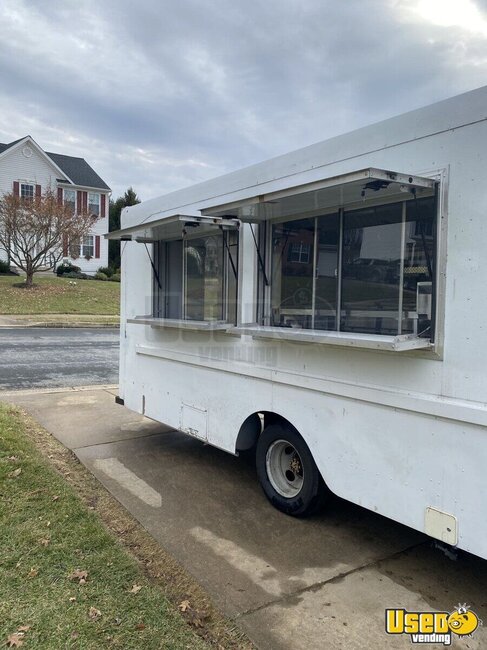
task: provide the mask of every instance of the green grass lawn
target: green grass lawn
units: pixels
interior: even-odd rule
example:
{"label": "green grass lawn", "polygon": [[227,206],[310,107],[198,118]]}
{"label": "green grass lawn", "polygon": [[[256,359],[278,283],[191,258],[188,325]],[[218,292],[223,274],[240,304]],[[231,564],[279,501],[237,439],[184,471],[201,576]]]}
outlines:
{"label": "green grass lawn", "polygon": [[119,315],[120,291],[120,283],[107,281],[81,280],[72,280],[60,278],[53,276],[34,276],[35,287],[30,290],[13,286],[23,282],[23,277],[11,276],[0,276],[0,314],[74,314]]}
{"label": "green grass lawn", "polygon": [[69,484],[38,451],[27,434],[28,425],[22,416],[10,407],[0,405],[0,647],[8,647],[8,639],[19,640],[25,648],[53,649],[69,648],[98,649],[102,648],[195,649],[209,647],[191,628],[157,585],[147,577],[140,565],[102,524],[97,514],[87,507]]}

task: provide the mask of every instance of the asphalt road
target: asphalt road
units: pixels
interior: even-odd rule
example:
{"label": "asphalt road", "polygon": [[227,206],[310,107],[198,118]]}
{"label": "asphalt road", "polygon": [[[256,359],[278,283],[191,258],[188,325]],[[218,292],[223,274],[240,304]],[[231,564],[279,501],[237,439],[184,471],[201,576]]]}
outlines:
{"label": "asphalt road", "polygon": [[119,329],[71,328],[1,328],[0,333],[0,390],[5,390],[103,384],[113,384],[118,382],[118,357]]}

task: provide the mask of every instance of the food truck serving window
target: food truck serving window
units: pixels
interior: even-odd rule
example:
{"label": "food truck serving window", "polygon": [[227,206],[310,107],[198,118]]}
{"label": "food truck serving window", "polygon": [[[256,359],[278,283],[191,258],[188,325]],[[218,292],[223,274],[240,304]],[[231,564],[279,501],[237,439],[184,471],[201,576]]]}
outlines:
{"label": "food truck serving window", "polygon": [[270,306],[267,316],[264,308],[260,316],[261,324],[283,327],[390,335],[411,334],[431,338],[432,326],[431,297],[434,280],[435,236],[435,197],[429,197],[363,208],[347,210],[305,219],[294,219],[271,224],[270,265],[271,269]]}
{"label": "food truck serving window", "polygon": [[133,242],[145,246],[152,270],[153,297],[151,314],[137,316],[127,322],[162,327],[183,327],[189,329],[223,329],[236,322],[238,251],[238,231],[240,224],[239,219],[190,215],[175,213],[148,221],[142,220],[139,224],[105,234],[106,239]]}
{"label": "food truck serving window", "polygon": [[439,185],[435,179],[374,168],[367,169],[249,196],[238,201],[206,208],[202,214],[238,218],[258,229],[258,275],[256,322],[239,325],[241,334],[400,351],[425,348],[434,343],[437,270],[437,213]]}
{"label": "food truck serving window", "polygon": [[189,236],[182,239],[167,241],[162,240],[154,243],[156,274],[154,274],[154,290],[153,315],[157,318],[194,321],[221,321],[234,323],[236,318],[237,268],[238,234],[236,230],[214,230],[209,234]]}

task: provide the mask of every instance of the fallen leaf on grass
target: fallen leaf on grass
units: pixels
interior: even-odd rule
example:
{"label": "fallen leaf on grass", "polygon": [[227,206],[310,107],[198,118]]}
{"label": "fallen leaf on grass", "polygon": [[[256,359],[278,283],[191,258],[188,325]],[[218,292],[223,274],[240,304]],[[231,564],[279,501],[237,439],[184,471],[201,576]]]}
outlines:
{"label": "fallen leaf on grass", "polygon": [[79,584],[85,584],[88,576],[88,572],[84,570],[81,570],[77,569],[71,573],[68,577],[68,579],[73,580],[78,580]]}
{"label": "fallen leaf on grass", "polygon": [[39,542],[42,546],[47,547],[50,543],[50,539],[46,538],[41,538],[39,541]]}
{"label": "fallen leaf on grass", "polygon": [[29,572],[28,575],[28,577],[36,577],[38,574],[38,569],[34,567],[32,567]]}
{"label": "fallen leaf on grass", "polygon": [[69,602],[76,602],[77,598],[76,600],[76,597],[72,596],[73,597],[69,597]]}
{"label": "fallen leaf on grass", "polygon": [[186,616],[192,625],[198,628],[203,626],[203,621],[209,617],[209,615],[206,611],[202,610],[193,609],[190,604],[190,600],[184,600],[178,606],[180,611],[186,614]]}
{"label": "fallen leaf on grass", "polygon": [[135,626],[136,631],[137,630],[144,630],[146,626],[145,625],[144,623],[140,623]]}
{"label": "fallen leaf on grass", "polygon": [[129,593],[137,594],[142,588],[142,586],[140,585],[134,584],[130,590],[129,589]]}
{"label": "fallen leaf on grass", "polygon": [[6,643],[8,647],[19,647],[23,645],[23,638],[22,640],[23,633],[19,634],[20,633],[15,633],[8,636]]}
{"label": "fallen leaf on grass", "polygon": [[205,619],[209,618],[209,614],[205,611],[195,610],[189,609],[187,613],[188,614],[189,622],[194,626],[198,628],[203,627],[204,623],[203,623]]}
{"label": "fallen leaf on grass", "polygon": [[18,477],[21,473],[22,472],[22,468],[18,468],[13,471],[9,473],[9,477],[14,478]]}
{"label": "fallen leaf on grass", "polygon": [[54,495],[52,498],[52,501],[57,501],[59,500],[59,496],[58,495]]}
{"label": "fallen leaf on grass", "polygon": [[89,618],[93,620],[98,620],[102,615],[101,611],[96,608],[92,606],[93,607],[90,607],[88,614]]}

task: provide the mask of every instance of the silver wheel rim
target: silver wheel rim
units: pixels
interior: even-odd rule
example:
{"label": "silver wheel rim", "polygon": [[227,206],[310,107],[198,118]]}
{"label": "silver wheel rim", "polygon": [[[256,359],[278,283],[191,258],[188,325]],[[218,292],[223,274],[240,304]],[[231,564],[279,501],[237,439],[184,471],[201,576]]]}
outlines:
{"label": "silver wheel rim", "polygon": [[281,439],[273,442],[269,447],[266,454],[266,467],[267,475],[272,486],[278,494],[286,498],[293,498],[297,496],[302,488],[304,480],[304,474],[303,465],[299,454],[292,444],[285,440]]}

